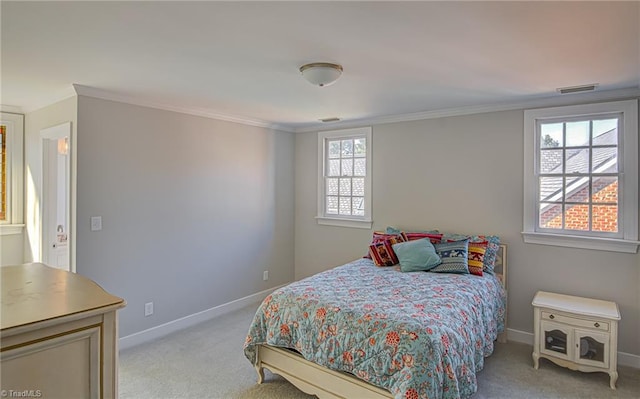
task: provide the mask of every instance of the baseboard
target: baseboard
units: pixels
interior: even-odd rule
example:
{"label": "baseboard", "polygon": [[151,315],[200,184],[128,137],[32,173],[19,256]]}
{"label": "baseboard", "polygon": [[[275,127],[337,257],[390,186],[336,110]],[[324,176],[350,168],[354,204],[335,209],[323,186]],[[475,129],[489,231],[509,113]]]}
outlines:
{"label": "baseboard", "polygon": [[266,290],[196,313],[132,334],[119,339],[119,350],[127,349],[189,327],[242,308],[253,303],[258,303],[263,300],[266,296],[283,285]]}
{"label": "baseboard", "polygon": [[[527,344],[533,346],[534,338],[534,334],[532,333],[522,331],[513,329],[507,329],[507,339],[511,341]],[[626,366],[640,369],[640,356],[638,355],[618,351],[618,365]]]}

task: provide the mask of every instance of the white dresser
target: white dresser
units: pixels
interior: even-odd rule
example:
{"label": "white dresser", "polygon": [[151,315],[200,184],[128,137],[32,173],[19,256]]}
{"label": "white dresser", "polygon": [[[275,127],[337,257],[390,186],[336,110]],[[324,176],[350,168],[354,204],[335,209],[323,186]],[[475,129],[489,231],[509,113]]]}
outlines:
{"label": "white dresser", "polygon": [[532,304],[534,308],[534,350],[532,355],[535,369],[539,369],[539,357],[546,358],[561,366],[585,372],[607,372],[610,376],[610,387],[614,389],[618,377],[617,368],[617,340],[618,322],[621,318],[617,304],[613,302],[552,293],[540,291],[534,297]]}
{"label": "white dresser", "polygon": [[0,337],[1,387],[3,396],[10,397],[77,398],[117,398],[117,310],[125,306],[124,300],[107,293],[93,281],[76,274],[34,263],[25,265],[2,267],[2,307]]}

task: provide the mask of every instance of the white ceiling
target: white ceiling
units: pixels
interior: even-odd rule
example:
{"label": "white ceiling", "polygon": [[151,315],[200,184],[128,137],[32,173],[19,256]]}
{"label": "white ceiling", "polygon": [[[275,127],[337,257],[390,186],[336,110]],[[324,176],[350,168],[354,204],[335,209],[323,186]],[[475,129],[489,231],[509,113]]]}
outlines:
{"label": "white ceiling", "polygon": [[[267,2],[1,2],[1,104],[31,110],[59,99],[76,84],[141,103],[296,131],[321,125],[319,118],[338,117],[347,122],[457,108],[498,104],[557,96],[556,88],[597,83],[599,91],[640,87],[640,2]],[[321,88],[310,85],[299,75],[298,66],[310,62],[332,62],[344,65],[344,75],[332,86]]]}

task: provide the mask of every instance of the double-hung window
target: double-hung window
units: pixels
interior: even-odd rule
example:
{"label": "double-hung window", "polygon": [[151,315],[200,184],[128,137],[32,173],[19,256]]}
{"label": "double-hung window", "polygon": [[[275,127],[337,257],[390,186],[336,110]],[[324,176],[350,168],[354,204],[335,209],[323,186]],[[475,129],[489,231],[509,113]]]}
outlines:
{"label": "double-hung window", "polygon": [[0,235],[21,233],[23,226],[23,138],[24,119],[23,115],[2,112],[0,120]]}
{"label": "double-hung window", "polygon": [[370,228],[372,224],[371,217],[371,127],[322,132],[318,133],[318,210],[317,219],[319,224],[324,224],[348,227]]}
{"label": "double-hung window", "polygon": [[594,249],[609,250],[623,252],[637,252],[638,243],[638,128],[637,119],[638,105],[636,100],[550,108],[525,111],[524,242]]}

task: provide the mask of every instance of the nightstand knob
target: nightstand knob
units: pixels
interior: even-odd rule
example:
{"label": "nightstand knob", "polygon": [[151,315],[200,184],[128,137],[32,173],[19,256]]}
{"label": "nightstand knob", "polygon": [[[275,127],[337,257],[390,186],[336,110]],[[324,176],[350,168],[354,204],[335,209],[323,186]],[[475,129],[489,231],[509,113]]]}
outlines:
{"label": "nightstand knob", "polygon": [[554,319],[556,317],[552,314],[550,315],[549,316],[550,319]]}
{"label": "nightstand knob", "polygon": [[594,325],[596,328],[600,326],[601,325],[597,322],[595,322]]}

